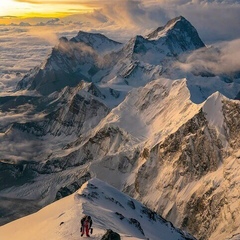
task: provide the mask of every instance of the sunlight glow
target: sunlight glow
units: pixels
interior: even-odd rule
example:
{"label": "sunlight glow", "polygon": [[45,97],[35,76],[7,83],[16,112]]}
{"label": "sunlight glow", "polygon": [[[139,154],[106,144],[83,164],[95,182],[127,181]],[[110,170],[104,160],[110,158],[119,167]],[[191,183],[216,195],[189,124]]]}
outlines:
{"label": "sunlight glow", "polygon": [[0,0],[0,16],[17,16],[21,15],[30,10],[30,6],[31,7],[29,3],[22,3],[16,2],[13,0]]}
{"label": "sunlight glow", "polygon": [[0,0],[0,17],[12,16],[19,17],[50,17],[48,16],[55,17],[59,17],[81,12],[89,12],[93,10],[92,8],[84,5],[75,3],[75,4],[63,4],[54,3],[50,4],[46,3],[39,4],[35,4],[24,2],[20,2],[13,0]]}

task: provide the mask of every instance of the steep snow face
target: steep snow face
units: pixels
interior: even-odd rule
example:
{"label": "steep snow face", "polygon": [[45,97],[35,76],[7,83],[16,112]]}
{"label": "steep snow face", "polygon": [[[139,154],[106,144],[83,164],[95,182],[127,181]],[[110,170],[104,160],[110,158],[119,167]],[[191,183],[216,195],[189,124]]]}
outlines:
{"label": "steep snow face", "polygon": [[210,96],[209,98],[206,102],[203,107],[203,110],[206,114],[206,118],[209,124],[209,126],[215,130],[218,138],[219,138],[224,146],[226,146],[227,142],[227,138],[226,140],[227,134],[227,128],[226,124],[224,120],[223,110],[223,102],[225,98],[225,97],[218,92],[217,92]]}
{"label": "steep snow face", "polygon": [[[171,224],[161,217],[135,200],[117,190],[103,182],[95,178],[85,183],[79,191],[72,195],[48,206],[34,214],[18,220],[4,226],[0,227],[0,235],[5,239],[31,240],[55,239],[61,240],[66,239],[77,239],[80,235],[80,220],[85,214],[91,216],[93,221],[93,230],[92,239],[100,239],[107,229],[111,229],[121,235],[121,239],[129,240],[134,239],[145,239],[160,240],[158,239],[167,240],[171,239],[173,240],[196,239],[186,233],[176,228]],[[30,221],[32,225],[26,232],[26,226]]]}

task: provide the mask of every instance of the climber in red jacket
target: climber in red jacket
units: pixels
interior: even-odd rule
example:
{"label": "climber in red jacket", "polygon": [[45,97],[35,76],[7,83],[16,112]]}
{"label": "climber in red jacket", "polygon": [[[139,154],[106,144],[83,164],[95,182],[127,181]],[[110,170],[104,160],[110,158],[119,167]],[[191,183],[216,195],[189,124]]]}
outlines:
{"label": "climber in red jacket", "polygon": [[90,216],[85,215],[81,220],[81,236],[85,235],[83,234],[86,233],[86,236],[89,237],[90,237],[89,235],[89,231],[93,229],[91,229],[92,225],[92,220]]}

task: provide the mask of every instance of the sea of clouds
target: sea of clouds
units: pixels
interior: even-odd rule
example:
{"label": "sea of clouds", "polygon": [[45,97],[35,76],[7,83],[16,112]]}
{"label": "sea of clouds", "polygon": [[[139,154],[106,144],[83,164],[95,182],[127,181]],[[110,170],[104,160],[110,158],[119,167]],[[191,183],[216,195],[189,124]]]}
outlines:
{"label": "sea of clouds", "polygon": [[34,26],[0,26],[0,93],[2,94],[6,92],[12,91],[15,89],[17,82],[21,80],[24,75],[31,69],[41,64],[51,51],[52,47],[57,44],[58,40],[58,34],[60,38],[60,36],[65,35],[69,36],[73,36],[78,32],[70,30],[67,32],[61,32],[60,27],[54,30],[49,27],[44,26],[40,27]]}

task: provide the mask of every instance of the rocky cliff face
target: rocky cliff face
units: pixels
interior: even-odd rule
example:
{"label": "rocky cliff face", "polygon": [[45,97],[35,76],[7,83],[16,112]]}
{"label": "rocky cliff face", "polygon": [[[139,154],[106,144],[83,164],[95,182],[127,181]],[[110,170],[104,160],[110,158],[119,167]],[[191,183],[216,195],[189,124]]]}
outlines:
{"label": "rocky cliff face", "polygon": [[238,172],[240,167],[238,159],[238,141],[236,137],[239,133],[239,128],[235,117],[239,115],[239,103],[227,100],[223,100],[223,108],[225,135],[227,140],[227,144],[221,141],[216,130],[209,123],[205,116],[206,114],[202,110],[163,141],[150,149],[145,149],[141,155],[143,164],[139,167],[133,187],[128,186],[126,191],[134,191],[133,195],[164,216],[172,221],[179,226],[186,229],[199,239],[225,239],[232,232],[238,233],[239,229],[238,223],[239,201],[239,193],[238,189],[239,181]]}

